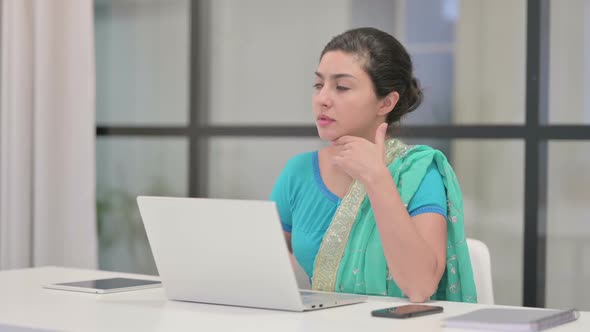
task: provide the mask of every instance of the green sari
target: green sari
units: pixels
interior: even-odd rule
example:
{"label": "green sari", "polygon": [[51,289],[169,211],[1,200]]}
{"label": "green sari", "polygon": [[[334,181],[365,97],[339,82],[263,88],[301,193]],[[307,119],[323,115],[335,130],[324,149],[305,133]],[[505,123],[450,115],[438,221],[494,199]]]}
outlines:
{"label": "green sari", "polygon": [[[323,239],[315,261],[312,285],[314,290],[400,297],[404,295],[389,273],[374,215],[364,188],[358,181],[354,181],[347,195],[343,198]],[[443,180],[447,196],[447,239],[446,268],[435,293],[430,299],[465,302],[476,302],[476,291],[468,249],[464,232],[462,194],[454,172],[444,155],[439,151],[426,146],[408,146],[397,140],[387,140],[386,145],[386,162],[394,180],[403,202],[407,206],[418,188],[431,163],[435,162]]]}

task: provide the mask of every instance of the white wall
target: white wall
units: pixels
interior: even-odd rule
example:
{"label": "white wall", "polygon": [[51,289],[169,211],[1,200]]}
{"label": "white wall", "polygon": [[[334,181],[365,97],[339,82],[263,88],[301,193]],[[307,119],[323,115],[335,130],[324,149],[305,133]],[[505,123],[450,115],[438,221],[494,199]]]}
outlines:
{"label": "white wall", "polygon": [[[590,141],[554,141],[549,144],[549,172],[547,217],[548,221],[547,262],[547,306],[564,308],[573,307],[590,309],[590,289],[586,286],[590,276],[590,211],[587,206],[590,201],[589,177],[587,173],[590,165]],[[590,19],[590,0],[559,1],[553,0],[550,3],[551,14],[550,21],[550,55],[549,116],[551,124],[590,124]]]}
{"label": "white wall", "polygon": [[551,123],[580,124],[584,122],[589,125],[590,106],[585,101],[590,91],[590,76],[587,72],[590,61],[590,42],[586,42],[590,32],[588,26],[590,1],[584,0],[553,1],[549,2],[551,14],[550,21],[550,48],[549,117]]}
{"label": "white wall", "polygon": [[[277,125],[313,125],[311,102],[313,80],[320,53],[327,41],[350,27],[351,1],[331,0],[322,1],[308,0],[296,1],[252,0],[246,1],[217,0],[209,2],[211,28],[208,37],[211,43],[208,58],[210,65],[208,90],[209,94],[209,119],[212,124],[237,125]],[[215,197],[262,199],[268,198],[275,181],[287,160],[298,153],[318,149],[322,144],[318,138],[215,138],[209,144],[209,184],[210,196]]]}
{"label": "white wall", "polygon": [[[460,2],[459,19],[456,27],[454,101],[454,124],[472,123],[483,124],[524,124],[525,92],[526,2],[509,0],[465,0]],[[522,141],[459,141],[453,143],[453,159],[455,169],[460,179],[464,193],[466,222],[468,235],[483,240],[491,250],[495,298],[497,303],[518,305],[522,303],[522,272],[524,204],[524,145]]]}
{"label": "white wall", "polygon": [[[466,0],[460,2],[460,19],[457,26],[455,99],[455,123],[520,123],[524,122],[525,90],[526,5],[524,1],[483,1]],[[523,192],[523,141],[507,144],[502,141],[479,144],[456,142],[453,146],[453,158],[459,178],[475,180],[462,181],[466,203],[466,213],[474,220],[467,220],[468,233],[483,239],[491,248],[496,298],[499,303],[519,304],[522,292],[521,279],[522,262]],[[584,258],[590,247],[586,245],[590,236],[590,214],[586,206],[590,198],[590,192],[585,174],[590,162],[590,145],[586,142],[558,142],[549,143],[547,226],[547,307],[566,307],[590,308],[590,292],[583,281],[590,279],[590,260]],[[588,124],[590,116],[590,71],[590,25],[587,19],[590,14],[590,0],[561,1],[552,0],[550,4],[550,53],[549,118],[550,124]]]}
{"label": "white wall", "polygon": [[[188,124],[189,104],[189,55],[190,13],[188,0],[95,0],[95,22],[97,77],[97,125],[110,125],[131,126],[135,125],[182,126]],[[141,194],[180,196],[188,196],[188,139],[183,137],[98,137],[96,147],[97,169],[97,198],[100,252],[99,263],[101,269],[154,274],[156,270],[134,197]]]}
{"label": "white wall", "polygon": [[211,14],[210,16],[211,28],[210,34],[211,48],[209,55],[210,67],[210,119],[213,124],[313,124],[311,109],[311,96],[313,81],[313,73],[317,65],[322,48],[331,37],[346,30],[350,24],[350,1],[334,0],[317,1],[313,0],[291,1],[259,0],[240,1],[224,0],[210,1]]}
{"label": "white wall", "polygon": [[146,0],[102,0],[95,3],[96,62],[97,68],[97,124],[102,125],[186,125],[188,121],[189,85],[189,21],[189,0],[168,0],[164,1]]}

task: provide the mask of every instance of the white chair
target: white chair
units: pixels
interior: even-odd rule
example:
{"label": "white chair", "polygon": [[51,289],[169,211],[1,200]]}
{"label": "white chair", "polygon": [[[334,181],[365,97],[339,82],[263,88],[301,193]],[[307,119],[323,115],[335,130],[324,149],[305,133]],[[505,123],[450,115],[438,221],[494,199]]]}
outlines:
{"label": "white chair", "polygon": [[491,263],[490,255],[488,247],[481,241],[475,239],[467,238],[467,244],[471,260],[477,294],[478,303],[483,304],[494,304],[494,300],[492,280]]}

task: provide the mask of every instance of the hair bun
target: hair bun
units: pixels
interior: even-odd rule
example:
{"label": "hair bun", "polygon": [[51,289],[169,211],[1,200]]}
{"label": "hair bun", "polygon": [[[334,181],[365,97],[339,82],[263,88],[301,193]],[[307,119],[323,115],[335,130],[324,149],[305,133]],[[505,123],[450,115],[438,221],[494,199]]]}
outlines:
{"label": "hair bun", "polygon": [[423,99],[423,93],[418,80],[414,77],[412,77],[408,88],[406,91],[404,96],[407,100],[407,111],[404,113],[409,113],[416,109],[421,103]]}

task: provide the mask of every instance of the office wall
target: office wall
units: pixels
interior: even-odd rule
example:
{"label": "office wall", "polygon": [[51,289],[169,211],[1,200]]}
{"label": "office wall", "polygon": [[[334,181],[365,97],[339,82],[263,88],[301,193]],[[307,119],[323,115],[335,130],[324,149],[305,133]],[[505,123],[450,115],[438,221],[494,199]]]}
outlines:
{"label": "office wall", "polygon": [[319,55],[326,41],[350,26],[351,1],[334,0],[316,1],[312,0],[292,1],[254,0],[247,1],[217,0],[210,2],[210,51],[208,55],[211,76],[209,117],[211,124],[312,124],[310,92],[312,91],[313,73],[318,61]]}
{"label": "office wall", "polygon": [[[211,27],[209,36],[211,47],[205,58],[209,59],[210,75],[208,119],[212,125],[313,125],[311,102],[313,76],[322,48],[331,37],[347,29],[351,23],[351,1],[332,0],[324,1],[305,0],[296,1],[253,0],[249,1],[216,0],[209,2]],[[209,196],[216,197],[266,199],[276,178],[287,160],[297,153],[317,149],[323,144],[316,138],[284,138],[280,139],[228,137],[209,139]]]}
{"label": "office wall", "polygon": [[[97,125],[131,127],[186,126],[189,120],[189,87],[190,61],[189,54],[190,8],[188,0],[96,0],[95,5],[95,24],[97,79]],[[99,243],[99,265],[100,269],[153,274],[157,273],[135,201],[137,195],[155,195],[188,196],[188,138],[172,136],[156,137],[152,135],[134,136],[98,137],[96,149],[97,167],[97,199]]]}
{"label": "office wall", "polygon": [[183,125],[188,124],[189,54],[189,31],[190,13],[189,0],[169,0],[165,1],[151,0],[95,0],[96,59],[98,72],[97,99],[97,124],[102,125],[150,125],[154,126]]}
{"label": "office wall", "polygon": [[[526,4],[522,1],[461,1],[460,6],[461,17],[457,26],[454,123],[524,123],[526,57],[525,53],[526,37]],[[453,146],[453,159],[460,178],[482,178],[478,181],[463,181],[463,190],[475,194],[465,196],[466,214],[475,219],[468,221],[468,233],[481,238],[491,248],[496,298],[501,303],[519,303],[523,289],[515,280],[521,276],[522,257],[523,171],[523,141],[515,141],[511,144],[498,141],[486,143],[488,148],[458,141]],[[584,282],[590,278],[590,260],[582,258],[588,251],[590,214],[584,202],[590,201],[590,192],[587,188],[588,181],[581,178],[590,165],[588,145],[585,141],[550,141],[549,146],[547,224],[547,307],[571,307],[588,308],[590,295]],[[588,94],[590,90],[590,24],[584,19],[590,16],[590,1],[550,1],[549,124],[588,124],[590,113]]]}
{"label": "office wall", "polygon": [[[490,124],[524,124],[525,95],[526,25],[526,1],[498,0],[459,1],[460,18],[456,27],[454,97],[453,122],[459,124],[473,123]],[[524,142],[520,140],[488,140],[480,143],[456,141],[453,145],[453,162],[462,184],[465,195],[466,222],[468,234],[485,242],[490,248],[492,260],[496,299],[498,303],[517,304],[522,302],[523,227],[524,205]]]}
{"label": "office wall", "polygon": [[[549,145],[547,224],[547,302],[549,306],[562,308],[577,307],[590,309],[590,288],[586,285],[590,278],[590,211],[587,206],[590,201],[589,177],[587,173],[590,168],[590,141],[551,141]],[[550,0],[550,41],[549,124],[590,124],[590,21],[590,1],[584,0],[562,1]]]}
{"label": "office wall", "polygon": [[[2,45],[3,31],[2,21],[3,17],[3,9],[2,0],[0,0],[0,45]],[[1,106],[2,98],[2,92],[1,94],[2,88],[2,83],[0,79],[0,104]],[[0,77],[2,77],[2,65],[0,65],[0,73]],[[0,64],[2,63],[2,52],[0,52]],[[1,186],[1,182],[0,184]]]}
{"label": "office wall", "polygon": [[586,0],[573,0],[565,2],[552,0],[550,4],[550,63],[549,100],[550,106],[549,119],[551,123],[561,124],[582,123],[590,124],[590,105],[587,92],[590,91],[590,23],[588,22],[590,2]]}

